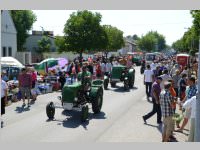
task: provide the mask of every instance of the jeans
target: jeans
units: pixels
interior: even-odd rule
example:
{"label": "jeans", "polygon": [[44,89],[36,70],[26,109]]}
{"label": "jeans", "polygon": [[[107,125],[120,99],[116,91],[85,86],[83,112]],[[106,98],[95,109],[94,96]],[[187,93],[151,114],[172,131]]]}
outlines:
{"label": "jeans", "polygon": [[144,118],[146,120],[153,116],[156,112],[157,114],[157,123],[160,123],[161,121],[161,109],[160,104],[156,104],[155,100],[156,99],[152,98],[153,103],[153,107],[152,111],[145,115]]}
{"label": "jeans", "polygon": [[150,97],[151,95],[152,82],[145,82],[146,88],[146,93],[147,97]]}

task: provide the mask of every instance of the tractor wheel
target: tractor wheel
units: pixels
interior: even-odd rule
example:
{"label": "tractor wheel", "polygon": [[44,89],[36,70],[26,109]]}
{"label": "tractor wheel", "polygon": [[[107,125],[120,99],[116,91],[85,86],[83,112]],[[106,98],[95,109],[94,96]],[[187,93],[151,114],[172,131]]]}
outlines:
{"label": "tractor wheel", "polygon": [[129,81],[128,80],[124,80],[124,89],[127,90],[129,89]]}
{"label": "tractor wheel", "polygon": [[103,96],[99,90],[98,91],[97,95],[92,101],[92,109],[95,114],[100,112],[101,110],[102,105],[103,101]]}
{"label": "tractor wheel", "polygon": [[81,116],[81,121],[84,122],[86,121],[88,117],[88,114],[89,110],[88,105],[86,105],[82,107]]}
{"label": "tractor wheel", "polygon": [[116,83],[115,82],[111,82],[111,87],[116,87]]}
{"label": "tractor wheel", "polygon": [[134,81],[132,76],[129,80],[129,84],[128,82],[129,86],[129,88],[133,88]]}
{"label": "tractor wheel", "polygon": [[108,84],[109,82],[107,78],[105,81],[104,79],[104,89],[107,90],[108,88]]}
{"label": "tractor wheel", "polygon": [[53,102],[51,102],[47,104],[46,109],[46,113],[49,119],[53,119],[55,114],[55,107]]}

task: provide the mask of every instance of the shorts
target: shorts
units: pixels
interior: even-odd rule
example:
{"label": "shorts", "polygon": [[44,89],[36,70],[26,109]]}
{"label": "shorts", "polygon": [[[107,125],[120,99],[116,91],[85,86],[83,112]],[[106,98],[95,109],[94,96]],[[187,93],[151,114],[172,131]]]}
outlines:
{"label": "shorts", "polygon": [[5,114],[5,97],[4,97],[2,98],[1,99],[1,115]]}
{"label": "shorts", "polygon": [[191,109],[185,109],[184,115],[184,119],[185,118],[189,119],[191,115]]}
{"label": "shorts", "polygon": [[174,122],[172,118],[172,116],[167,117],[163,118],[163,133],[164,133],[168,136],[170,136],[172,133],[174,129]]}
{"label": "shorts", "polygon": [[25,96],[29,99],[30,98],[31,90],[29,87],[21,87],[20,89],[22,97],[22,99],[26,97]]}

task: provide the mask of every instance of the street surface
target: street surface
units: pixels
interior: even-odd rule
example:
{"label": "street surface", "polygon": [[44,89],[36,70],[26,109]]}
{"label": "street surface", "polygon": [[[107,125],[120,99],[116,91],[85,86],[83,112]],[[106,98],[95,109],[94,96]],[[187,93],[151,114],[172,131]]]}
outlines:
{"label": "street surface", "polygon": [[[37,101],[31,105],[30,110],[26,107],[22,110],[22,101],[14,103],[10,106],[6,107],[6,113],[3,117],[6,126],[0,130],[0,141],[3,142],[52,142],[124,142],[161,142],[161,129],[156,121],[156,115],[149,119],[145,125],[142,119],[142,116],[152,110],[152,104],[146,100],[145,87],[143,84],[143,75],[140,74],[139,67],[135,67],[136,71],[135,87],[129,91],[124,91],[122,83],[118,83],[116,88],[111,88],[109,83],[109,89],[104,91],[104,96],[102,110],[100,114],[94,115],[91,108],[89,111],[89,119],[85,123],[81,123],[80,118],[80,112],[71,112],[63,111],[63,109],[56,109],[55,119],[53,121],[49,121],[46,115],[46,104],[51,101],[58,103],[60,102],[56,97],[61,95],[59,91],[38,96]],[[184,133],[174,133],[178,141],[185,142],[187,138],[188,131],[184,129]]]}

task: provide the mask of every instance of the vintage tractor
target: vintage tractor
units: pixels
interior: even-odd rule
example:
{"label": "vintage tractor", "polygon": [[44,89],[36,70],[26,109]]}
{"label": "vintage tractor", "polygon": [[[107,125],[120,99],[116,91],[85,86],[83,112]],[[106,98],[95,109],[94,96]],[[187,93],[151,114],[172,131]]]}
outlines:
{"label": "vintage tractor", "polygon": [[117,82],[123,82],[124,84],[124,89],[127,90],[130,88],[133,88],[135,79],[135,69],[131,68],[129,70],[126,66],[120,65],[116,66],[113,66],[111,74],[110,75],[110,79],[108,76],[104,76],[104,89],[107,89],[109,81],[111,83],[111,87],[115,87]]}
{"label": "vintage tractor", "polygon": [[83,83],[81,82],[75,82],[74,84],[70,85],[66,85],[63,87],[62,94],[63,95],[58,98],[61,100],[61,105],[63,106],[57,106],[52,102],[48,103],[46,107],[46,113],[49,119],[53,119],[55,114],[55,108],[62,108],[65,110],[70,110],[81,111],[81,118],[80,118],[83,122],[87,120],[88,116],[89,109],[88,105],[90,104],[92,105],[92,109],[95,114],[100,112],[103,102],[103,81],[101,80],[95,80],[93,81],[87,81]]}

